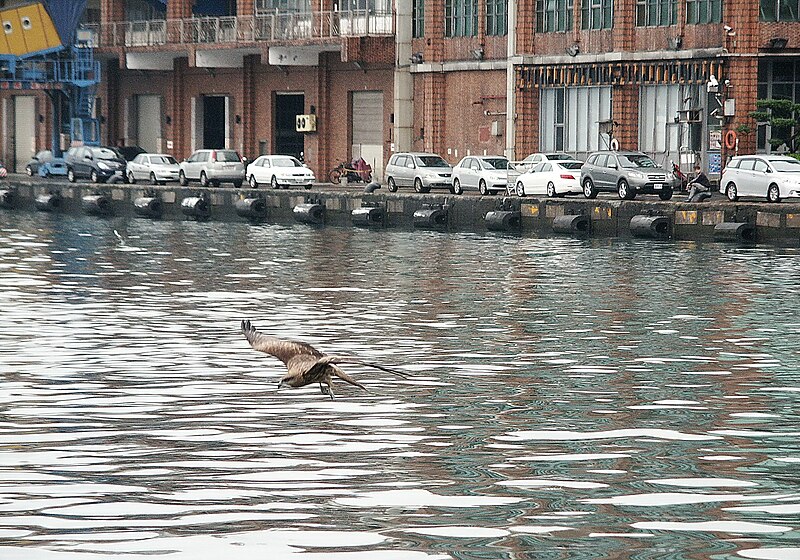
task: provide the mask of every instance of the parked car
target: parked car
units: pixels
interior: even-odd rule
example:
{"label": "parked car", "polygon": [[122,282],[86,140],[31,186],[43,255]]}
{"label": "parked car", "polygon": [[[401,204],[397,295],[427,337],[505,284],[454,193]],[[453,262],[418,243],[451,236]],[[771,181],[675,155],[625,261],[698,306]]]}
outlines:
{"label": "parked car", "polygon": [[673,189],[676,185],[676,178],[672,173],[660,167],[652,158],[641,152],[625,151],[600,151],[591,154],[581,168],[581,184],[586,198],[595,198],[600,191],[608,191],[617,192],[620,199],[632,200],[638,194],[658,194],[662,200],[669,200],[673,194]]}
{"label": "parked car", "polygon": [[28,162],[25,167],[26,174],[30,177],[39,173],[39,168],[45,163],[53,159],[53,153],[49,150],[41,150],[34,155]]}
{"label": "parked car", "polygon": [[778,202],[783,198],[791,198],[800,197],[800,161],[788,156],[753,155],[733,157],[722,172],[719,189],[730,201],[736,201],[740,197],[765,197],[768,202]]}
{"label": "parked car", "polygon": [[48,177],[56,175],[63,176],[67,176],[67,166],[65,160],[61,158],[54,157],[52,151],[48,150],[41,150],[34,155],[25,167],[25,171],[28,176],[32,176],[36,174],[42,177]]}
{"label": "parked car", "polygon": [[180,167],[177,161],[173,156],[166,154],[156,154],[142,153],[137,155],[134,159],[127,164],[127,179],[128,183],[133,184],[138,180],[149,180],[150,184],[162,184],[168,181],[177,181],[179,175]]}
{"label": "parked car", "polygon": [[579,194],[583,192],[580,181],[582,162],[575,160],[566,161],[562,160],[545,161],[541,162],[518,177],[514,189],[516,194],[520,197],[530,195],[541,195],[545,194],[549,197],[555,197],[570,194]]}
{"label": "parked car", "polygon": [[574,157],[564,153],[558,152],[541,152],[531,154],[522,160],[510,162],[509,170],[507,174],[508,194],[514,194],[517,180],[519,175],[534,168],[540,163],[544,161],[575,161]]}
{"label": "parked car", "polygon": [[147,152],[139,146],[120,146],[116,148],[119,153],[123,156],[126,161],[133,161],[137,155]]}
{"label": "parked car", "polygon": [[481,195],[494,194],[506,190],[507,186],[508,159],[503,156],[466,156],[452,169],[452,191],[456,194],[461,194],[465,190],[478,190]]}
{"label": "parked car", "polygon": [[88,178],[94,183],[104,182],[114,176],[124,178],[126,169],[126,161],[116,149],[111,147],[83,146],[69,149],[65,157],[67,168],[67,177],[70,182],[74,182],[79,178]]}
{"label": "parked car", "polygon": [[419,152],[405,152],[392,155],[385,169],[388,191],[395,192],[402,186],[413,187],[416,192],[421,193],[429,192],[433,188],[446,188],[453,192],[452,178],[452,167],[443,158],[436,154]]}
{"label": "parked car", "polygon": [[179,181],[182,186],[186,186],[189,181],[199,181],[201,185],[205,187],[211,185],[217,186],[223,182],[231,182],[236,187],[240,187],[245,180],[245,167],[242,159],[236,151],[225,149],[202,149],[196,151],[187,159],[180,163]]}
{"label": "parked car", "polygon": [[299,186],[309,189],[316,180],[313,172],[296,158],[288,155],[261,155],[246,167],[246,176],[251,188],[257,188],[261,185],[268,184],[274,189],[282,187]]}

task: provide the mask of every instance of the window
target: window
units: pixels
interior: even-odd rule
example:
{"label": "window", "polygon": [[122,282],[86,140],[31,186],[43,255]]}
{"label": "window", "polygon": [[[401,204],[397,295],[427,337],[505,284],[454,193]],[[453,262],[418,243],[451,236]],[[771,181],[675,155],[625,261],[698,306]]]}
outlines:
{"label": "window", "polygon": [[[758,82],[758,99],[785,99],[796,103],[800,102],[800,63],[793,58],[775,58],[759,61]],[[758,123],[756,137],[756,145],[759,152],[771,153],[777,149],[770,144],[770,139],[786,138],[791,135],[791,129],[776,127],[764,122]],[[792,114],[778,114],[774,116],[792,118]]]}
{"label": "window", "polygon": [[639,102],[639,149],[643,152],[652,154],[678,151],[680,147],[690,146],[695,148],[692,138],[692,130],[701,126],[699,123],[688,127],[680,125],[676,120],[680,110],[696,108],[700,106],[701,92],[700,86],[692,85],[649,85],[640,87]]}
{"label": "window", "polygon": [[415,38],[424,37],[424,0],[413,0],[412,11],[412,36]]}
{"label": "window", "polygon": [[721,23],[722,19],[722,0],[686,0],[686,23],[691,24]]}
{"label": "window", "polygon": [[760,17],[761,21],[775,22],[786,21],[800,21],[800,8],[798,0],[760,0]]}
{"label": "window", "polygon": [[608,146],[608,138],[600,133],[599,122],[611,119],[611,87],[576,87],[572,88],[542,88],[540,107],[540,147],[542,151],[565,151],[578,155],[581,160],[583,155]]}
{"label": "window", "polygon": [[477,36],[478,20],[478,4],[477,0],[445,0],[445,36],[449,37],[468,36]]}
{"label": "window", "polygon": [[573,11],[573,0],[537,0],[536,5],[536,32],[560,32],[572,30]]}
{"label": "window", "polygon": [[582,0],[582,29],[608,29],[612,28],[612,12],[613,0]]}
{"label": "window", "polygon": [[486,0],[486,34],[492,36],[502,36],[507,34],[507,12],[508,0]]}
{"label": "window", "polygon": [[665,26],[677,24],[677,0],[637,0],[637,7],[636,26]]}

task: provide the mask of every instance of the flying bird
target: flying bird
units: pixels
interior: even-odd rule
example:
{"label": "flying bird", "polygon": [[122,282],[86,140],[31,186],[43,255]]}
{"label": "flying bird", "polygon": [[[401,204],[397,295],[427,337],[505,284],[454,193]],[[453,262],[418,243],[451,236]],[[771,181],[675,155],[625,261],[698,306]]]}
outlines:
{"label": "flying bird", "polygon": [[258,332],[248,319],[241,322],[241,330],[253,349],[269,354],[286,364],[287,372],[281,379],[278,386],[301,387],[318,382],[322,393],[334,398],[331,382],[334,376],[350,384],[365,390],[364,386],[339,368],[337,364],[347,363],[366,366],[407,378],[406,373],[350,357],[326,355],[307,343],[281,339]]}

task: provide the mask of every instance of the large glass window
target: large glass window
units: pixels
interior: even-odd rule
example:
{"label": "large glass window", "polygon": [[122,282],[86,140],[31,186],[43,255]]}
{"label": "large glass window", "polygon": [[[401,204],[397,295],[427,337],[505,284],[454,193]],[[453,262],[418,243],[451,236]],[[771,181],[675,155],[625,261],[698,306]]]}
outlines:
{"label": "large glass window", "polygon": [[608,29],[612,28],[613,0],[582,0],[582,29]]}
{"label": "large glass window", "polygon": [[636,26],[665,26],[677,24],[677,0],[637,0],[637,7]]}
{"label": "large glass window", "polygon": [[579,158],[585,158],[588,153],[600,149],[608,148],[609,138],[600,132],[600,121],[608,121],[611,117],[611,87],[587,87],[561,88],[544,88],[541,93],[540,114],[540,150],[545,151],[565,151],[575,155]]}
{"label": "large glass window", "polygon": [[424,36],[424,0],[413,0],[412,11],[412,36],[416,38]]}
{"label": "large glass window", "polygon": [[678,121],[680,110],[694,109],[700,106],[700,86],[664,85],[648,85],[640,87],[639,110],[639,149],[644,152],[654,154],[677,153],[681,147],[691,146],[693,142],[687,134],[691,134],[691,130]]}
{"label": "large glass window", "polygon": [[478,22],[478,4],[477,0],[445,0],[445,34],[447,37],[468,36],[477,36]]}
{"label": "large glass window", "polygon": [[[800,103],[800,64],[793,59],[775,58],[770,60],[763,60],[759,62],[758,83],[758,99],[782,99],[791,101],[795,103]],[[785,138],[792,132],[786,129],[778,130],[766,123],[759,123],[757,131],[756,142],[758,150],[768,152],[773,150],[769,140],[773,138]],[[774,116],[792,118],[792,114]]]}
{"label": "large glass window", "polygon": [[568,31],[572,29],[573,11],[573,0],[537,0],[536,5],[536,32],[545,32]]}
{"label": "large glass window", "polygon": [[797,0],[760,0],[760,17],[761,21],[800,21],[800,2]]}
{"label": "large glass window", "polygon": [[686,23],[691,24],[721,23],[722,19],[722,0],[686,0]]}
{"label": "large glass window", "polygon": [[259,13],[301,13],[305,14],[311,12],[311,4],[310,0],[256,0],[256,12]]}
{"label": "large glass window", "polygon": [[507,12],[508,0],[486,0],[486,35],[502,36],[507,34]]}

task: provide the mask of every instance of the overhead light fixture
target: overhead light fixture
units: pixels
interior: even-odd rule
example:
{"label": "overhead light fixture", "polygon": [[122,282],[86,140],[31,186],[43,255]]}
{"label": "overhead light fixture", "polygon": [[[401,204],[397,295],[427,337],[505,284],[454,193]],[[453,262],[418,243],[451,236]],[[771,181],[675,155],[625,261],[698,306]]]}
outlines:
{"label": "overhead light fixture", "polygon": [[788,43],[788,39],[783,37],[774,37],[769,40],[768,45],[769,50],[782,50],[786,48]]}
{"label": "overhead light fixture", "polygon": [[482,47],[471,50],[472,57],[476,60],[483,60],[483,59],[485,55],[484,49]]}
{"label": "overhead light fixture", "polygon": [[418,53],[413,53],[410,58],[410,61],[414,64],[420,64],[422,63],[424,59],[423,54],[422,52],[416,52]]}

